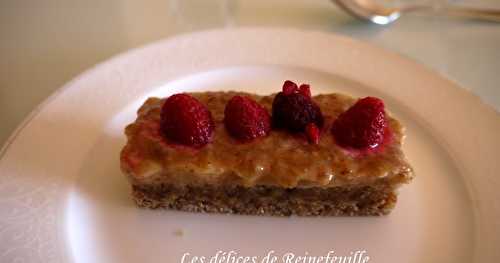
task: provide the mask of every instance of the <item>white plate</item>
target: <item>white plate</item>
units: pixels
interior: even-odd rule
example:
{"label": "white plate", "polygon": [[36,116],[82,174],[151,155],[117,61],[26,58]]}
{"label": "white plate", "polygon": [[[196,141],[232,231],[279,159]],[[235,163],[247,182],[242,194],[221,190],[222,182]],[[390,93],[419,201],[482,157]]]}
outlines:
{"label": "white plate", "polygon": [[[280,263],[287,252],[299,256],[325,256],[330,249],[337,256],[349,256],[350,252],[365,251],[371,262],[500,262],[499,195],[500,118],[496,112],[456,85],[419,65],[392,53],[347,38],[320,33],[272,29],[243,29],[231,31],[212,31],[177,37],[126,53],[100,65],[76,78],[36,109],[11,138],[1,152],[0,167],[0,262],[180,262],[187,251],[185,262],[190,262],[196,256],[204,256],[206,262],[219,251],[227,252],[234,250],[237,256],[255,257],[259,263],[272,250]],[[404,149],[418,176],[413,182],[402,189],[398,205],[390,216],[354,218],[278,218],[243,216],[210,215],[136,209],[129,196],[129,187],[119,170],[118,153],[124,144],[123,127],[134,119],[136,110],[147,96],[164,96],[181,91],[234,89],[266,94],[277,91],[285,78],[310,83],[314,93],[343,92],[359,96],[375,95],[384,98],[391,112],[407,126],[407,139]]]}

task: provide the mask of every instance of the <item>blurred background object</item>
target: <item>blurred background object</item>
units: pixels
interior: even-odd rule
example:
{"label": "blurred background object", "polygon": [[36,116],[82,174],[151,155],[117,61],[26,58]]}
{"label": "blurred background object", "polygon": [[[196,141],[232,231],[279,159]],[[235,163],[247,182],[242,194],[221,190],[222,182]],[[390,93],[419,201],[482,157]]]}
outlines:
{"label": "blurred background object", "polygon": [[[485,101],[500,109],[500,73],[500,28],[499,24],[443,18],[421,14],[412,15],[386,27],[366,24],[351,17],[327,0],[255,0],[251,1],[235,0],[152,0],[148,1],[118,0],[99,1],[95,0],[5,0],[0,2],[0,87],[0,145],[5,141],[15,128],[34,108],[57,89],[83,71],[119,53],[156,40],[182,33],[219,28],[233,28],[241,26],[282,27],[321,31],[345,35],[378,45],[414,59],[443,74],[482,97]],[[500,8],[499,0],[472,0],[454,2],[475,6]],[[402,0],[384,0],[383,4],[396,5],[416,1]]]}
{"label": "blurred background object", "polygon": [[403,16],[414,13],[425,13],[429,15],[444,17],[448,17],[468,19],[479,20],[489,22],[500,22],[500,9],[471,7],[464,6],[448,3],[440,3],[440,1],[429,3],[422,2],[399,5],[379,3],[382,1],[372,0],[332,0],[332,2],[336,4],[349,14],[363,21],[381,25],[387,25],[394,22]]}

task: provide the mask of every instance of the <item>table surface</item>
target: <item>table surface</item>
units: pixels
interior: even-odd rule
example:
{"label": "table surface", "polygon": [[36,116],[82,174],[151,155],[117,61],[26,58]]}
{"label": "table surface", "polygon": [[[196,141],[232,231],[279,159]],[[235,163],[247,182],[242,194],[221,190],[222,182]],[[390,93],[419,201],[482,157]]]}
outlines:
{"label": "table surface", "polygon": [[[218,28],[233,28],[242,26],[283,27],[321,31],[349,36],[392,50],[421,63],[457,82],[461,86],[480,96],[485,101],[500,111],[500,28],[500,24],[444,18],[426,14],[414,14],[406,16],[390,26],[376,26],[357,21],[342,12],[328,0],[254,0],[250,1],[236,0],[152,0],[148,1],[118,0],[99,1],[95,0],[47,0],[43,1],[29,0],[7,0],[0,3],[0,101],[0,146],[29,113],[54,91],[83,71],[116,54],[152,41],[182,33]],[[469,0],[475,4],[500,8],[500,0]]]}

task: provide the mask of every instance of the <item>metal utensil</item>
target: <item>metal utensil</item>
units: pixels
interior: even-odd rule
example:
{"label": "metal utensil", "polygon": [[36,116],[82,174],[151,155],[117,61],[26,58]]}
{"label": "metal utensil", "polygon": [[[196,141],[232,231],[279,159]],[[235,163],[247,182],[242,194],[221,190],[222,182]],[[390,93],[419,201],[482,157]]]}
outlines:
{"label": "metal utensil", "polygon": [[490,9],[485,9],[446,5],[410,5],[397,8],[393,7],[386,7],[373,0],[331,0],[334,2],[347,12],[356,17],[363,20],[382,25],[390,24],[399,18],[404,14],[414,12],[432,12],[445,15],[462,17],[466,18],[497,22],[500,22],[500,10]]}

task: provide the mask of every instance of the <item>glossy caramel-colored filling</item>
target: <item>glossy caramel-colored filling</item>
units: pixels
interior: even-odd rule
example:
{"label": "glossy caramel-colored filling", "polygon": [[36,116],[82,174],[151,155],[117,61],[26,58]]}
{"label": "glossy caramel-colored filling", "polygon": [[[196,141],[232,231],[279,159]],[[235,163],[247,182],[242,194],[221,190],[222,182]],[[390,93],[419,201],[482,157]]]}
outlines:
{"label": "glossy caramel-colored filling", "polygon": [[382,145],[368,151],[360,151],[345,149],[337,145],[330,131],[332,123],[338,115],[346,110],[355,102],[354,98],[339,94],[317,95],[313,99],[320,107],[325,117],[325,124],[322,128],[319,145],[309,143],[304,135],[281,130],[273,129],[268,136],[243,143],[231,137],[226,131],[223,121],[226,102],[234,95],[245,95],[253,98],[271,112],[273,96],[259,96],[238,92],[206,92],[191,94],[208,107],[214,119],[216,126],[212,142],[199,149],[179,145],[164,138],[159,131],[160,111],[163,99],[149,98],[138,112],[137,120],[125,128],[128,141],[122,152],[121,159],[122,169],[134,185],[162,184],[187,185],[238,185],[247,186],[264,185],[290,188],[319,186],[330,187],[345,185],[368,185],[378,180],[383,180],[391,184],[407,183],[414,175],[401,150],[403,135],[403,129],[398,121],[387,115],[388,127],[386,139]]}

